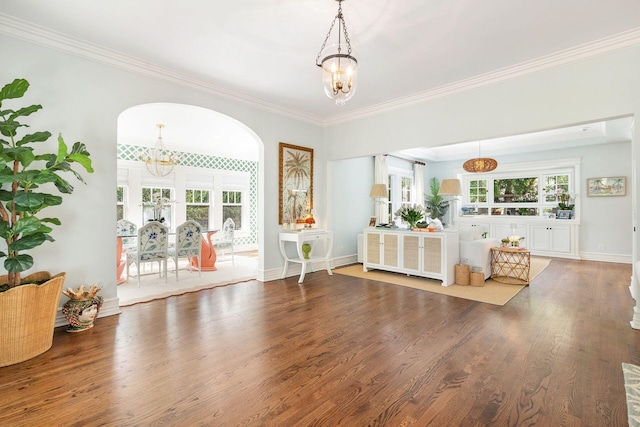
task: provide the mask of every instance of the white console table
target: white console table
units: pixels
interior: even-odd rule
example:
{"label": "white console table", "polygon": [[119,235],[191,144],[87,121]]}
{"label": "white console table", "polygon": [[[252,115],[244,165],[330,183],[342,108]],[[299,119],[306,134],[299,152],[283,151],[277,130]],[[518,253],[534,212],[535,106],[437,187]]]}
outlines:
{"label": "white console table", "polygon": [[[330,231],[321,231],[311,230],[309,231],[299,231],[283,232],[279,233],[279,245],[281,253],[285,260],[285,263],[281,277],[285,279],[289,263],[300,263],[302,268],[298,283],[302,283],[306,274],[308,265],[315,261],[324,260],[328,274],[332,275],[330,260],[332,250],[333,238],[333,233]],[[312,253],[315,248],[313,242],[321,240],[325,242],[325,249],[324,254],[317,255]],[[285,245],[287,242],[294,243],[297,251],[297,257],[290,257],[287,255]],[[306,242],[311,243],[312,249],[307,260],[304,258],[304,254],[302,250],[302,245]]]}

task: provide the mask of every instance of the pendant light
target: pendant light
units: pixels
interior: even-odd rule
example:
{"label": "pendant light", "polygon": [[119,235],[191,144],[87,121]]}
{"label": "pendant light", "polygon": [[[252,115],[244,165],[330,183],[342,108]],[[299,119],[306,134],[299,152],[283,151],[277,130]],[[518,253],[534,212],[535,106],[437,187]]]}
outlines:
{"label": "pendant light", "polygon": [[[352,54],[352,49],[342,10],[342,2],[345,0],[338,0],[338,12],[332,23],[316,59],[316,65],[322,68],[322,80],[325,93],[329,98],[335,100],[336,105],[344,105],[346,101],[352,98],[355,92],[357,83],[357,70],[358,64],[356,59]],[[338,25],[338,43],[335,45],[325,46],[337,21]]]}
{"label": "pendant light", "polygon": [[177,156],[169,153],[166,149],[163,142],[161,132],[164,125],[162,124],[158,124],[159,131],[159,135],[154,148],[142,154],[141,159],[145,162],[148,172],[157,177],[163,177],[168,175],[173,171],[174,167],[178,162]]}
{"label": "pendant light", "polygon": [[482,157],[480,151],[480,141],[478,141],[478,157],[468,160],[464,162],[463,167],[465,171],[475,173],[479,173],[493,171],[498,166],[498,162],[492,158]]}

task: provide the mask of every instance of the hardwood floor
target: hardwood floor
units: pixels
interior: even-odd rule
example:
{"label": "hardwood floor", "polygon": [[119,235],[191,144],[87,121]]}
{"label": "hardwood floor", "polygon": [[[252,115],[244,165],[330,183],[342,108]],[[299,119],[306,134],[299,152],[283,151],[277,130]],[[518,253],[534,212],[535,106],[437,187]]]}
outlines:
{"label": "hardwood floor", "polygon": [[35,359],[0,369],[0,426],[144,426],[148,425],[211,426],[483,426],[627,426],[627,414],[621,362],[640,364],[640,332],[630,328],[634,303],[628,292],[631,265],[555,260],[504,308],[342,275],[327,276],[324,271],[309,274],[301,287],[295,278],[264,283],[253,281],[122,308],[122,315],[97,319],[95,329],[75,335],[56,329],[53,348]]}

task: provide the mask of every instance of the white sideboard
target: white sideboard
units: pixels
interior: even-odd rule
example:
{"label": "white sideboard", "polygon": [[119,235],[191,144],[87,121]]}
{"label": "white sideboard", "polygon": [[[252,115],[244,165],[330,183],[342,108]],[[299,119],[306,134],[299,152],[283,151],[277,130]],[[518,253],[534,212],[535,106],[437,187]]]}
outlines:
{"label": "white sideboard", "polygon": [[428,232],[413,232],[409,230],[377,228],[372,227],[364,230],[364,257],[363,270],[378,269],[441,280],[443,286],[448,286],[454,283],[454,273],[459,254],[459,237],[457,231]]}

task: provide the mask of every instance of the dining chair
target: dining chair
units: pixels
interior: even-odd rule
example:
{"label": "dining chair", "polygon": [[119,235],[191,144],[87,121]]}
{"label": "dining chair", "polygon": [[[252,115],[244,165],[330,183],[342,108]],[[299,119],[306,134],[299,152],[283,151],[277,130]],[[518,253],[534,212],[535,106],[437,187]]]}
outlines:
{"label": "dining chair", "polygon": [[136,248],[136,240],[137,228],[136,224],[132,222],[125,219],[121,219],[116,222],[116,234],[118,237],[122,236],[123,251]]}
{"label": "dining chair", "polygon": [[160,268],[160,278],[162,275],[164,266],[165,282],[167,282],[168,237],[168,228],[157,221],[152,221],[138,229],[137,238],[137,248],[127,252],[127,277],[129,277],[129,267],[132,263],[136,264],[137,269],[138,287],[140,287],[140,264],[147,262],[159,262]]}
{"label": "dining chair", "polygon": [[197,258],[197,261],[199,277],[201,277],[201,241],[202,225],[190,219],[177,227],[176,232],[176,242],[174,247],[169,248],[169,256],[173,258],[175,266],[176,282],[178,279],[178,262],[179,258],[189,258],[189,270],[192,271],[192,258]]}
{"label": "dining chair", "polygon": [[227,256],[227,251],[230,251],[232,264],[234,264],[234,240],[235,224],[232,218],[227,218],[223,225],[223,234],[222,238],[214,241],[214,247],[216,250],[216,252],[222,252],[225,257]]}

